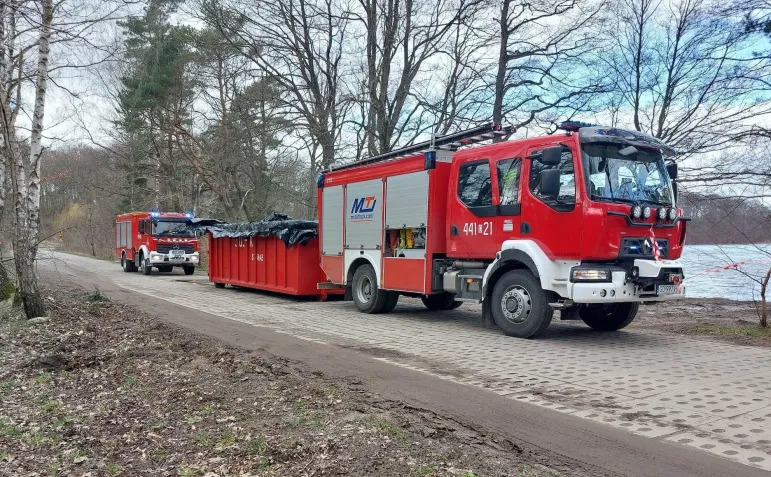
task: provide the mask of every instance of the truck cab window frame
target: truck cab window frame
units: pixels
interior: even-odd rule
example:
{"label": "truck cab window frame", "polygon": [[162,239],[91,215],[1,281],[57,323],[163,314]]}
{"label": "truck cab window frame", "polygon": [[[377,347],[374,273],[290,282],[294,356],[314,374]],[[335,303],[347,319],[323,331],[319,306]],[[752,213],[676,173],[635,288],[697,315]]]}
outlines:
{"label": "truck cab window frame", "polygon": [[492,172],[489,161],[487,159],[470,162],[460,165],[458,173],[457,192],[458,199],[463,203],[465,207],[477,217],[492,217],[497,215],[497,208],[493,203]]}
{"label": "truck cab window frame", "polygon": [[[560,164],[556,166],[551,166],[543,164],[536,159],[530,160],[529,188],[532,195],[538,200],[542,202],[558,212],[569,212],[575,209],[577,195],[576,182],[576,176],[572,150],[568,146],[563,146],[562,154]],[[560,191],[558,197],[548,197],[539,193],[540,181],[540,173],[545,170],[553,169],[557,167],[560,171]],[[531,152],[531,156],[537,155],[540,150]]]}

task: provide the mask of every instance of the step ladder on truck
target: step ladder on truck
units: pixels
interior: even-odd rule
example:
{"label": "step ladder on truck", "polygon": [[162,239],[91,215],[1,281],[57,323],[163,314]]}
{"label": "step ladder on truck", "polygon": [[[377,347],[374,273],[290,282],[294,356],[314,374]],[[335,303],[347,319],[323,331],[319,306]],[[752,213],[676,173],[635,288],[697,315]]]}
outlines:
{"label": "step ladder on truck", "polygon": [[[401,295],[419,297],[430,310],[449,310],[465,302],[482,303],[485,324],[499,326],[508,336],[533,337],[547,328],[556,309],[563,319],[579,319],[599,331],[619,330],[633,321],[640,303],[684,298],[683,268],[680,262],[688,220],[676,205],[677,165],[664,160],[675,152],[659,140],[639,132],[566,121],[560,127],[563,133],[517,140],[505,140],[515,129],[495,124],[485,125],[330,169],[319,176],[317,193],[321,242],[320,265],[330,281],[318,286],[344,288],[359,310],[366,313],[390,313]],[[498,138],[493,144],[479,144]]]}

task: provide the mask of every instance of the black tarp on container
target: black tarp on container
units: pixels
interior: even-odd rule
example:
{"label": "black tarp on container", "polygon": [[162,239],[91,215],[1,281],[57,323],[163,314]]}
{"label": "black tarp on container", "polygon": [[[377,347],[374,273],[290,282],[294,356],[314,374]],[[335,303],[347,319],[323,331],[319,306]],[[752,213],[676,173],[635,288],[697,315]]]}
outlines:
{"label": "black tarp on container", "polygon": [[206,230],[215,238],[227,237],[236,238],[275,236],[282,240],[288,248],[296,244],[304,245],[313,238],[318,236],[318,222],[314,221],[293,219],[287,215],[278,213],[274,213],[257,222],[243,223],[226,223],[213,219],[203,219],[195,218],[188,221],[192,227]]}

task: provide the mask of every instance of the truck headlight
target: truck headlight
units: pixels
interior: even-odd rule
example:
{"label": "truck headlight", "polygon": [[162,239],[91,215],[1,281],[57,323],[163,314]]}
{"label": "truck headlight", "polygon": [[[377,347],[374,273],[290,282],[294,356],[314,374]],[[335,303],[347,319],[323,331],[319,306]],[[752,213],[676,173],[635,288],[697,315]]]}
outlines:
{"label": "truck headlight", "polygon": [[153,261],[159,260],[163,260],[163,256],[158,254],[151,254],[151,260],[155,260]]}
{"label": "truck headlight", "polygon": [[571,273],[571,282],[607,282],[611,281],[611,273],[609,270],[597,269],[574,269]]}
{"label": "truck headlight", "polygon": [[196,254],[197,255],[192,255],[190,258],[191,261],[197,261],[199,260],[199,256]]}

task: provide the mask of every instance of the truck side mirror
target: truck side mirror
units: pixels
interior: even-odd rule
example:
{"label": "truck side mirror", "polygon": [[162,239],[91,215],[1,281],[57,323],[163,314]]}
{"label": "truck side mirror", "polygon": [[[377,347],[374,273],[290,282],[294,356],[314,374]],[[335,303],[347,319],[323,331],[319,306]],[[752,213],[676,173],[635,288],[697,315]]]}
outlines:
{"label": "truck side mirror", "polygon": [[552,197],[556,198],[559,194],[560,188],[560,171],[557,169],[550,169],[548,170],[541,171],[540,176],[539,193],[544,196]]}
{"label": "truck side mirror", "polygon": [[677,163],[672,162],[674,163],[667,164],[666,168],[669,176],[672,181],[676,180],[678,175],[678,167]]}
{"label": "truck side mirror", "polygon": [[560,164],[562,155],[562,146],[551,146],[553,147],[544,148],[539,158],[538,159],[542,164],[551,166]]}

